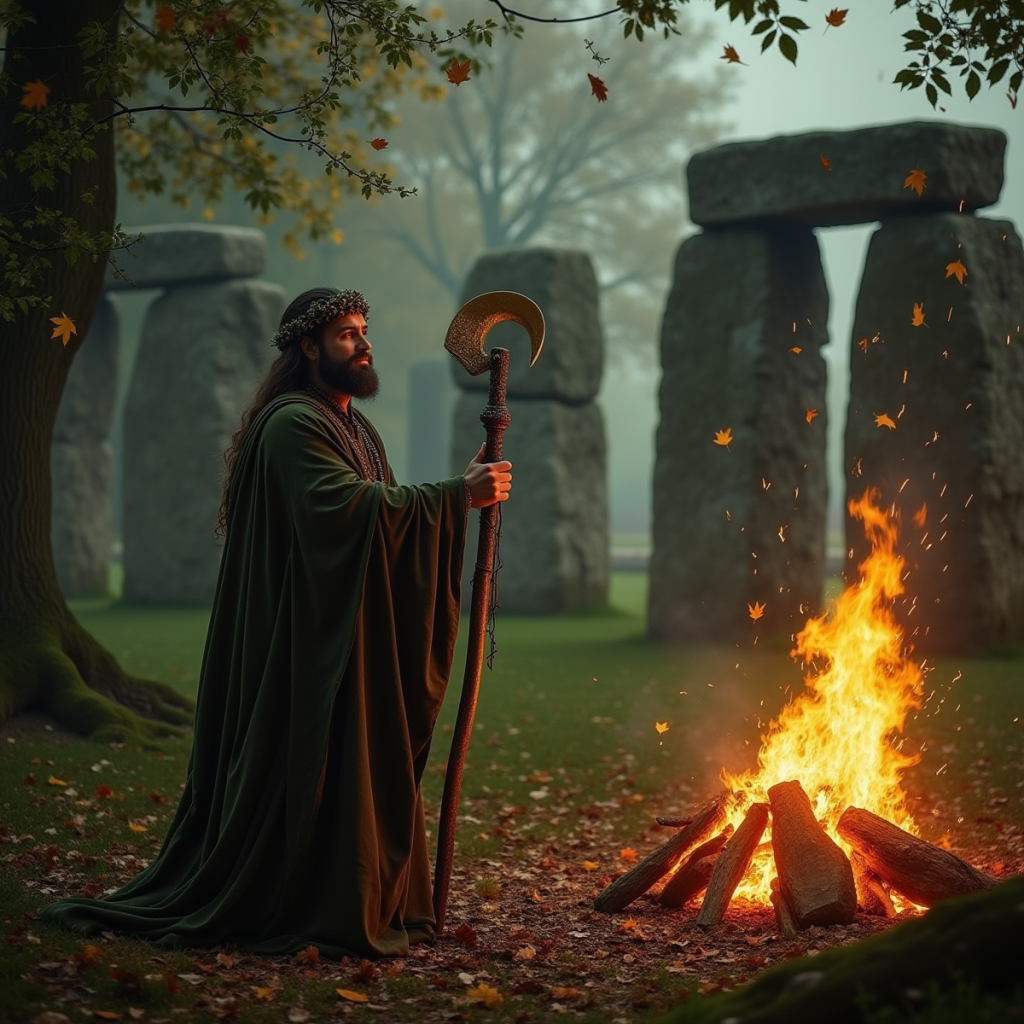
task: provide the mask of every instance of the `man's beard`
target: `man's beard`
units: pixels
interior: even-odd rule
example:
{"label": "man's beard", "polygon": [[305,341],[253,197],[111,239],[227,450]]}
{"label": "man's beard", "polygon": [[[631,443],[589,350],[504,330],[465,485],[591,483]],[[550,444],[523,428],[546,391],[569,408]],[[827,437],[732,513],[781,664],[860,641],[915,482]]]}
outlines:
{"label": "man's beard", "polygon": [[350,365],[360,356],[353,356],[346,362],[334,361],[321,349],[322,356],[319,367],[320,375],[325,384],[337,391],[357,399],[372,399],[377,395],[379,388],[379,379],[376,371],[371,362],[356,366]]}

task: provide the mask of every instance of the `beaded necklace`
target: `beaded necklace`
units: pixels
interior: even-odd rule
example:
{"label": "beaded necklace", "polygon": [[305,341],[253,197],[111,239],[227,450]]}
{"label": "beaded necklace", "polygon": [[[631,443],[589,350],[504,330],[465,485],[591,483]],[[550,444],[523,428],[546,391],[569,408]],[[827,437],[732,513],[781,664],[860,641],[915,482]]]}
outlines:
{"label": "beaded necklace", "polygon": [[332,397],[311,383],[307,383],[304,388],[305,392],[323,405],[328,413],[332,415],[352,442],[364,479],[386,483],[386,475],[381,454],[371,435],[361,429],[357,421],[337,404]]}

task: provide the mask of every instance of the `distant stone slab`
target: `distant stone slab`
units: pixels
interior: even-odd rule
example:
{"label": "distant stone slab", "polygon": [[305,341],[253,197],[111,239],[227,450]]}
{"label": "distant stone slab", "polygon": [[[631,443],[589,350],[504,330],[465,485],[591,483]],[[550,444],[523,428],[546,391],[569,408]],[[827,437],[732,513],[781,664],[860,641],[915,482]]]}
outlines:
{"label": "distant stone slab", "polygon": [[[877,488],[881,505],[897,507],[901,529],[900,552],[907,560],[906,592],[894,606],[916,651],[966,654],[997,643],[1024,641],[1024,257],[1020,237],[1010,222],[947,213],[893,219],[873,234],[869,247],[855,314],[845,455],[847,498],[860,498],[868,487]],[[847,548],[853,551],[851,570],[868,552],[861,523],[847,521]],[[951,263],[966,269],[963,285],[945,270]],[[919,327],[911,325],[916,306],[925,319]]]}
{"label": "distant stone slab", "polygon": [[[813,231],[797,228],[712,229],[684,241],[678,252],[661,334],[662,376],[653,491],[653,552],[650,564],[649,633],[660,640],[732,641],[762,634],[788,635],[799,630],[820,601],[823,583],[826,498],[825,451],[825,366],[819,348],[827,342],[828,295]],[[753,622],[748,609],[757,603],[764,614]]]}
{"label": "distant stone slab", "polygon": [[233,226],[216,226],[205,224],[155,225],[130,229],[128,234],[141,234],[146,237],[126,253],[118,254],[117,259],[123,278],[109,273],[106,286],[109,290],[125,290],[161,287],[177,283],[259,275],[266,267],[268,251],[265,234],[257,229]]}
{"label": "distant stone slab", "polygon": [[[726,144],[695,155],[686,168],[690,220],[703,226],[770,220],[824,226],[871,222],[896,214],[937,210],[974,210],[997,202],[1003,184],[1006,138],[1002,131],[936,122],[911,122],[849,131],[814,132],[759,141]],[[921,196],[903,183],[915,167],[928,175]]]}
{"label": "distant stone slab", "polygon": [[[513,463],[513,490],[510,499],[502,504],[500,554],[504,564],[498,579],[501,608],[514,612],[547,614],[606,605],[608,595],[609,551],[606,446],[602,412],[595,403],[572,405],[546,399],[509,399],[512,423],[504,435],[504,456]],[[474,391],[460,393],[453,417],[452,445],[453,473],[461,473],[479,449],[484,433],[479,417],[486,396]],[[465,564],[464,601],[468,607],[479,516],[472,512]]]}
{"label": "distant stone slab", "polygon": [[[544,313],[546,326],[545,346],[535,366],[529,367],[530,345],[525,330],[516,323],[497,324],[487,335],[485,347],[503,346],[510,350],[508,393],[511,397],[551,398],[574,402],[590,401],[597,395],[603,373],[604,339],[600,320],[597,281],[591,260],[585,252],[556,248],[539,247],[499,251],[482,256],[473,267],[463,288],[462,303],[484,292],[504,290],[522,293],[535,301]],[[472,377],[452,359],[452,376],[460,389],[487,390],[488,374]]]}

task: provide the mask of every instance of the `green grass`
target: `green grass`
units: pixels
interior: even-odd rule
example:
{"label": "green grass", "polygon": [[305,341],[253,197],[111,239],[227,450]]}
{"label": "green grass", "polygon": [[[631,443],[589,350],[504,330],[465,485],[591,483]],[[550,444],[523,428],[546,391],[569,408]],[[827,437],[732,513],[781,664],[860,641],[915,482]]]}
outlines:
{"label": "green grass", "polygon": [[[645,576],[624,572],[614,577],[610,609],[600,614],[541,618],[498,615],[495,668],[485,671],[463,791],[469,814],[484,822],[484,831],[460,830],[459,851],[467,857],[485,857],[501,845],[492,828],[504,807],[527,808],[517,827],[527,839],[571,838],[586,808],[620,804],[601,824],[628,845],[657,813],[674,813],[714,790],[722,767],[735,772],[753,764],[762,728],[801,685],[801,671],[788,659],[788,645],[751,640],[734,646],[654,644],[644,637]],[[48,900],[47,893],[21,885],[17,858],[45,842],[79,851],[75,869],[103,890],[105,857],[152,857],[171,815],[188,758],[188,740],[168,741],[160,752],[102,746],[50,729],[44,720],[28,716],[10,722],[0,743],[0,829],[7,838],[34,837],[0,847],[0,905],[6,929]],[[929,669],[927,706],[907,727],[907,744],[921,750],[921,761],[905,780],[925,837],[936,838],[958,827],[982,850],[998,851],[1002,828],[1024,824],[1024,651],[1008,650],[987,658],[939,659]],[[167,681],[187,694],[195,695],[208,615],[200,610],[134,608],[95,599],[73,605],[82,623],[134,673]],[[31,967],[33,949],[19,942],[0,952],[0,1019],[23,1020],[38,994]],[[463,632],[449,699],[441,715],[425,784],[427,805],[436,809],[461,677]],[[111,952],[131,964],[145,959],[146,947],[117,939]],[[69,936],[50,935],[50,957],[69,956],[81,944]],[[283,1019],[279,1007],[253,1007],[244,1020]],[[95,797],[96,785],[109,785],[116,795],[105,801]],[[80,821],[78,801],[91,801],[88,825]],[[128,832],[128,821],[145,826],[147,832]],[[190,970],[169,957],[167,970]],[[109,811],[97,828],[97,808]],[[69,786],[47,785],[51,776]],[[670,724],[659,734],[655,722]]]}

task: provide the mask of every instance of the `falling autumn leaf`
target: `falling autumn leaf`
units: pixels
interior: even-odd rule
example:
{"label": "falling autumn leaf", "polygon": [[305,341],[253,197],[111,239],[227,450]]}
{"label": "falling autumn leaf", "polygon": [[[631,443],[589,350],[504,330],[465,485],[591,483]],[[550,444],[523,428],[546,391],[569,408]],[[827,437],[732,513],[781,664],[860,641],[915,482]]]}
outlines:
{"label": "falling autumn leaf", "polygon": [[811,423],[814,418],[818,416],[818,411],[815,409],[807,409],[805,413],[805,417],[807,424]]}
{"label": "falling autumn leaf", "polygon": [[64,346],[66,347],[72,335],[77,335],[77,330],[73,321],[62,311],[61,317],[51,317],[49,321],[55,325],[51,335],[51,340],[60,337]]}
{"label": "falling autumn leaf", "polygon": [[728,447],[733,439],[731,432],[731,426],[722,430],[717,430],[715,433],[714,444],[728,448]]}
{"label": "falling autumn leaf", "polygon": [[64,788],[68,786],[68,782],[55,776],[52,775],[48,777],[47,784],[51,786]]}
{"label": "falling autumn leaf", "polygon": [[662,734],[668,731],[669,727],[669,722],[657,722],[656,720],[655,727],[659,734]]}
{"label": "falling autumn leaf", "polygon": [[743,64],[735,48],[730,44],[724,47],[723,53],[720,59],[726,60],[729,63],[736,63]]}
{"label": "falling autumn leaf", "polygon": [[833,8],[825,17],[827,27],[839,27],[844,24],[848,9],[843,9]]}
{"label": "falling autumn leaf", "polygon": [[369,998],[367,995],[356,991],[340,988],[336,988],[336,994],[343,999],[352,1002],[363,1003],[368,1002]]}
{"label": "falling autumn leaf", "polygon": [[912,322],[912,326],[918,327],[921,326],[927,326],[925,323],[925,314],[923,308],[923,303],[915,303],[913,305]]}
{"label": "falling autumn leaf", "polygon": [[748,604],[748,611],[750,618],[754,621],[759,620],[763,615],[766,607],[766,603],[760,603],[755,601],[754,605]]}
{"label": "falling autumn leaf", "polygon": [[317,946],[311,944],[306,946],[296,954],[296,960],[300,963],[310,965],[320,962],[320,952]]}
{"label": "falling autumn leaf", "polygon": [[275,997],[273,989],[267,987],[253,986],[253,990],[257,1001],[272,1002]]}
{"label": "falling autumn leaf", "polygon": [[915,527],[921,528],[926,524],[928,511],[926,503],[922,503],[920,507],[913,515],[912,520]]}
{"label": "falling autumn leaf", "polygon": [[458,86],[469,80],[470,74],[471,62],[468,58],[461,62],[454,56],[446,71],[446,76],[449,82]]}
{"label": "falling autumn leaf", "polygon": [[926,186],[927,174],[919,169],[914,167],[906,178],[903,185],[904,188],[909,188],[915,191],[921,196]]}
{"label": "falling autumn leaf", "polygon": [[820,161],[823,168],[827,171],[831,171],[832,167],[829,159],[822,153],[820,156]]}
{"label": "falling autumn leaf", "polygon": [[482,983],[481,984],[468,990],[467,995],[470,1002],[477,1003],[490,1009],[499,1007],[504,1001],[504,998],[497,989]]}
{"label": "falling autumn leaf", "polygon": [[166,34],[171,32],[174,26],[175,16],[173,8],[170,4],[166,4],[157,8],[154,15],[154,24],[158,32]]}
{"label": "falling autumn leaf", "polygon": [[388,141],[383,138],[378,137],[368,141],[372,148],[379,151],[387,148],[389,144]]}
{"label": "falling autumn leaf", "polygon": [[137,833],[143,833],[148,832],[148,828],[146,825],[130,820],[129,819],[128,824],[130,831]]}
{"label": "falling autumn leaf", "polygon": [[959,284],[963,285],[968,272],[966,268],[958,258],[957,260],[946,265],[946,278],[955,276]]}
{"label": "falling autumn leaf", "polygon": [[599,866],[598,862],[593,861],[589,860],[582,861],[582,866],[585,871],[592,872],[598,870]]}
{"label": "falling autumn leaf", "polygon": [[635,863],[637,859],[637,851],[632,848],[624,848],[620,850],[620,859],[625,862],[630,863]]}
{"label": "falling autumn leaf", "polygon": [[608,95],[607,87],[603,80],[589,73],[588,77],[590,84],[592,93],[596,98],[598,102],[606,102]]}
{"label": "falling autumn leaf", "polygon": [[29,110],[39,110],[48,105],[48,97],[51,91],[50,87],[38,79],[26,83],[22,86],[23,95],[19,102],[21,106]]}
{"label": "falling autumn leaf", "polygon": [[874,419],[877,427],[887,427],[891,430],[896,430],[896,424],[887,414],[883,413],[884,414],[875,414]]}

